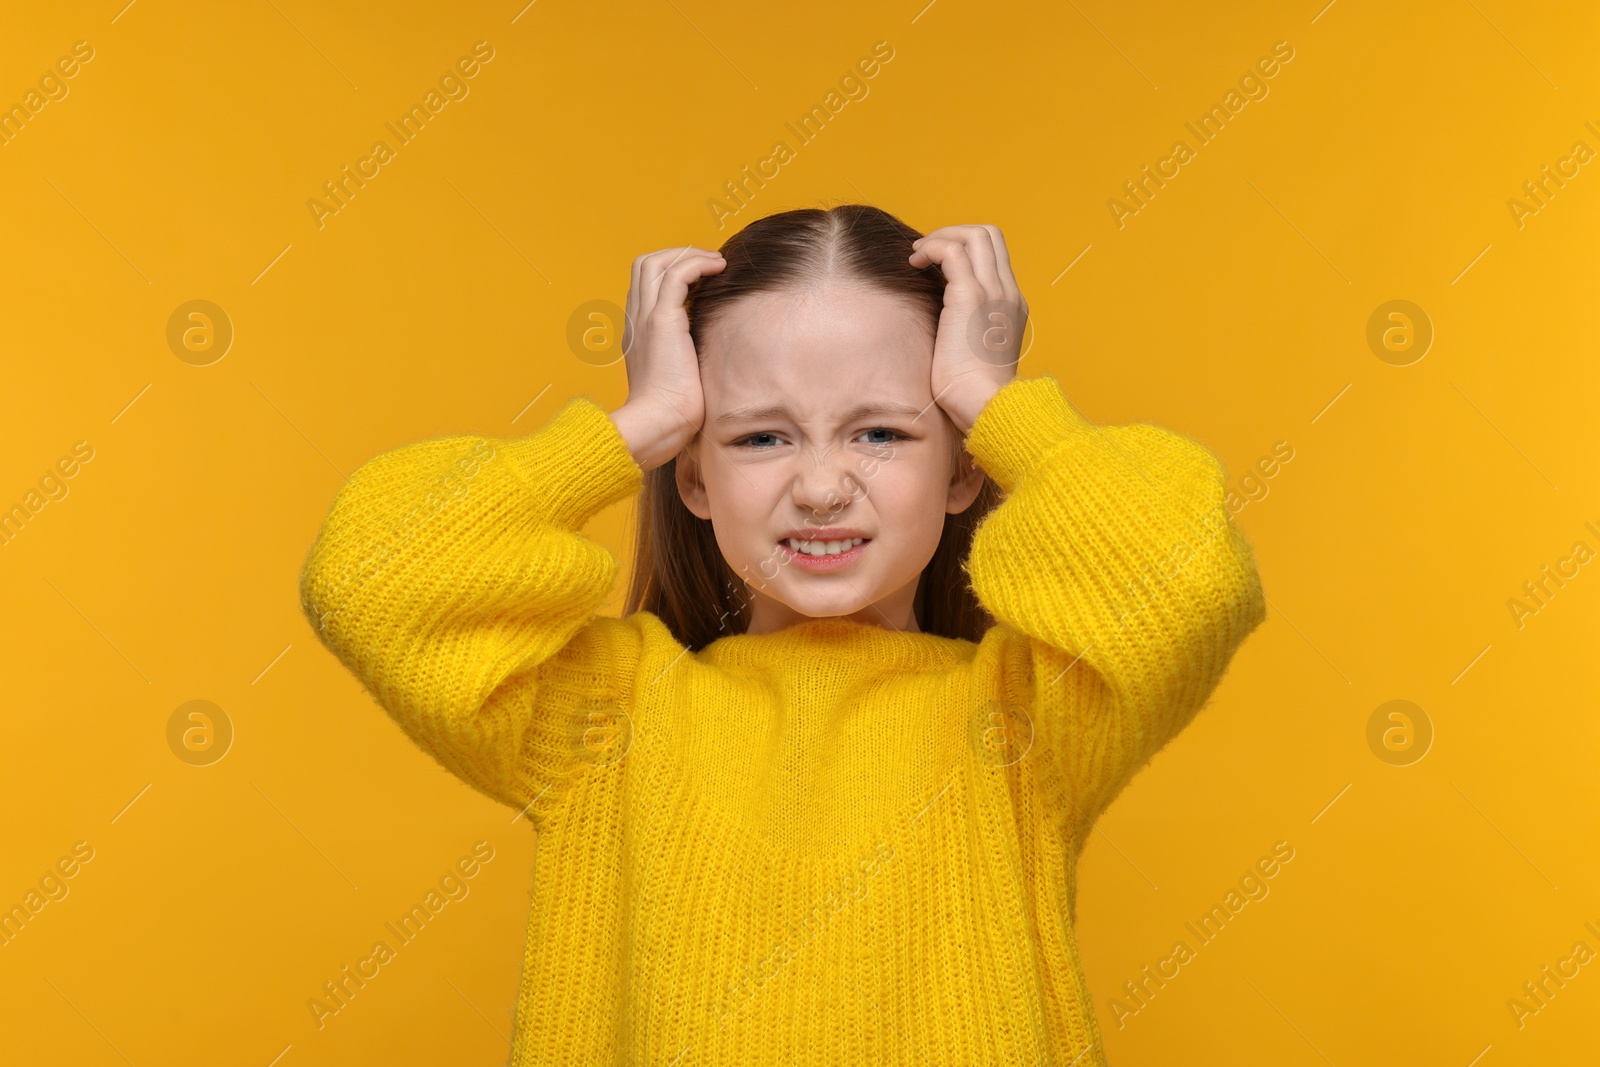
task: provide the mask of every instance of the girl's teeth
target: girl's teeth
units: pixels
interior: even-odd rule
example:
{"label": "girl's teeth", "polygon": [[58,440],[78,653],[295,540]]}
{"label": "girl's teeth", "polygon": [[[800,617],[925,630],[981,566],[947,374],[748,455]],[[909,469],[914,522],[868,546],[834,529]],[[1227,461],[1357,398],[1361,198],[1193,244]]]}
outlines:
{"label": "girl's teeth", "polygon": [[790,537],[786,542],[793,551],[814,556],[835,555],[861,544],[865,538],[854,538],[847,541],[803,541]]}

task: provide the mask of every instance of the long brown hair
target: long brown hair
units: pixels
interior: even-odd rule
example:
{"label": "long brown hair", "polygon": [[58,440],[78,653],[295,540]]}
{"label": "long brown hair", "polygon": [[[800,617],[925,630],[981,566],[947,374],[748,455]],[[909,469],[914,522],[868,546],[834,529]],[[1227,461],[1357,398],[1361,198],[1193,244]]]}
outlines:
{"label": "long brown hair", "polygon": [[[685,305],[696,352],[702,352],[707,329],[722,309],[744,296],[806,286],[831,276],[861,283],[907,300],[925,311],[936,335],[946,281],[936,263],[919,271],[908,264],[912,242],[923,235],[894,216],[870,205],[844,204],[827,209],[807,208],[781,212],[758,219],[730,237],[719,249],[727,262],[722,272],[697,278],[689,287]],[[695,651],[726,635],[746,632],[751,606],[743,583],[720,553],[711,522],[694,515],[682,501],[675,482],[676,458],[646,473],[638,504],[633,570],[623,615],[642,610],[656,614],[685,648]],[[976,527],[1001,498],[1000,488],[986,475],[974,503],[959,514],[946,514],[938,547],[921,574],[913,607],[918,626],[924,632],[978,642],[993,621],[972,592],[964,567]]]}

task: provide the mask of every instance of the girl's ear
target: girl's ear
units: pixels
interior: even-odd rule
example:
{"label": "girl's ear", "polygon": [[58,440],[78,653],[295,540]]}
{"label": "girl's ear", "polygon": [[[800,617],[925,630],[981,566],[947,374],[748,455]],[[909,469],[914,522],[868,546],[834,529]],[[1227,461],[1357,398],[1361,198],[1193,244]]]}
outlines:
{"label": "girl's ear", "polygon": [[674,471],[676,484],[681,498],[690,512],[705,521],[711,518],[708,496],[703,480],[699,459],[700,439],[698,435],[677,455]]}
{"label": "girl's ear", "polygon": [[946,508],[947,513],[960,514],[972,505],[982,488],[986,474],[977,464],[973,456],[964,448],[964,442],[958,439],[955,450]]}

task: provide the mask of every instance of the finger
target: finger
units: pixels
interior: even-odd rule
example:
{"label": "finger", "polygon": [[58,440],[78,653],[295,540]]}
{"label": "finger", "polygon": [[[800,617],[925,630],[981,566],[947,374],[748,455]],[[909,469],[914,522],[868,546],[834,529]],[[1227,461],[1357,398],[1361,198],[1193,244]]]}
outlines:
{"label": "finger", "polygon": [[958,226],[938,227],[925,235],[913,241],[913,264],[920,269],[935,261],[932,257],[917,258],[916,250],[927,247],[930,242],[945,242],[957,239],[962,228]]}
{"label": "finger", "polygon": [[917,242],[910,264],[920,269],[931,263],[938,263],[949,285],[956,286],[958,291],[971,291],[981,302],[982,288],[964,242],[949,238],[937,238],[931,234]]}
{"label": "finger", "polygon": [[644,278],[647,283],[658,285],[666,272],[678,263],[692,257],[705,257],[720,258],[720,252],[700,248],[693,246],[684,246],[677,248],[665,249],[645,257]]}
{"label": "finger", "polygon": [[927,238],[935,238],[952,239],[961,237],[965,232],[974,229],[974,225],[954,225],[936,228],[926,235]]}
{"label": "finger", "polygon": [[920,241],[935,239],[955,240],[966,246],[977,275],[984,286],[986,298],[1016,297],[1017,291],[1014,278],[1010,277],[1009,255],[998,227],[986,224],[972,224],[943,227],[935,230],[913,245],[921,247]]}
{"label": "finger", "polygon": [[[645,268],[645,278],[648,283],[658,285],[662,274],[686,255],[694,251],[693,246],[682,246],[656,252],[647,257]],[[673,258],[669,262],[664,263],[660,262],[669,255]]]}
{"label": "finger", "polygon": [[641,257],[638,281],[639,303],[636,309],[637,321],[642,323],[648,320],[658,304],[660,288],[666,272],[677,264],[687,260],[692,261],[721,260],[720,254],[691,246],[667,249]]}
{"label": "finger", "polygon": [[631,266],[630,281],[624,309],[625,318],[623,348],[624,356],[630,351],[633,338],[632,324],[637,321],[640,301],[640,287],[639,283],[641,267],[646,255],[642,254],[635,257]]}
{"label": "finger", "polygon": [[[1024,336],[1029,313],[1010,265],[1009,256],[1002,233],[997,226],[985,224],[980,227],[984,234],[983,245],[993,254],[1000,292],[998,299],[1014,308],[1014,312],[1006,311],[1004,321],[1010,330],[1014,330],[1019,338]],[[1013,366],[1021,357],[1020,350],[1017,356],[1009,365]]]}
{"label": "finger", "polygon": [[664,280],[672,270],[682,263],[701,261],[721,261],[720,253],[690,246],[675,249],[667,249],[647,257],[642,269],[645,293],[651,294],[651,304],[659,300],[659,290]]}
{"label": "finger", "polygon": [[667,314],[675,318],[687,318],[684,306],[689,284],[703,275],[719,273],[726,265],[726,261],[718,254],[697,250],[698,254],[684,256],[674,260],[662,271],[656,289],[651,315]]}
{"label": "finger", "polygon": [[1010,261],[1009,252],[1003,234],[997,226],[984,224],[984,228],[989,232],[995,253],[999,278],[1006,298],[1022,304],[1020,290]]}
{"label": "finger", "polygon": [[663,271],[662,260],[669,256],[680,257],[687,251],[687,247],[662,250],[646,255],[640,267],[640,296],[639,319],[641,323],[648,321],[657,304],[661,275]]}
{"label": "finger", "polygon": [[1005,288],[998,269],[997,255],[989,229],[980,225],[965,228],[961,239],[973,264],[976,275],[984,287],[986,301],[1005,297]]}

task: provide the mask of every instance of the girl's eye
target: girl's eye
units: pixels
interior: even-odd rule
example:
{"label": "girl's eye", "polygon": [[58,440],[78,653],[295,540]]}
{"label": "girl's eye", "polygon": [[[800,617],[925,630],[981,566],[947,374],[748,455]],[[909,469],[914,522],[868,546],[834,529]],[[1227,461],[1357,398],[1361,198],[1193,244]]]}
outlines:
{"label": "girl's eye", "polygon": [[763,450],[763,446],[753,444],[759,439],[774,439],[777,435],[767,432],[752,434],[733,443],[737,446],[748,446]]}
{"label": "girl's eye", "polygon": [[893,441],[906,439],[905,435],[897,431],[887,428],[880,427],[865,431],[864,434],[871,434],[878,433],[887,434],[888,438],[875,441],[868,443],[877,444],[888,444]]}

